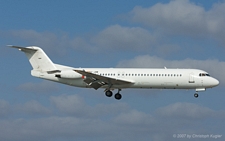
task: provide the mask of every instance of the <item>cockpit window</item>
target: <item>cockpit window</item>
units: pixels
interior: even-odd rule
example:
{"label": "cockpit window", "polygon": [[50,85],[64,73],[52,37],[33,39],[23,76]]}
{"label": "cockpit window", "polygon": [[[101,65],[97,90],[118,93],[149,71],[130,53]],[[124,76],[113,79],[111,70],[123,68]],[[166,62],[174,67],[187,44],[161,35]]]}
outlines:
{"label": "cockpit window", "polygon": [[211,76],[209,74],[205,73],[201,73],[198,75],[202,77],[203,76]]}

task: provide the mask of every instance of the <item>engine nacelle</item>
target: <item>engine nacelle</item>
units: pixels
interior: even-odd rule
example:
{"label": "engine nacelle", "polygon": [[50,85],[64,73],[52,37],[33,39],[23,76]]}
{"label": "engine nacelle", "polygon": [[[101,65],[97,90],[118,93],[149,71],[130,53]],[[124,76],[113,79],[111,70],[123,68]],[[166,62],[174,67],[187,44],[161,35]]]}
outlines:
{"label": "engine nacelle", "polygon": [[82,75],[78,73],[73,70],[64,70],[59,73],[55,74],[55,77],[60,78],[73,79],[77,79],[82,78]]}

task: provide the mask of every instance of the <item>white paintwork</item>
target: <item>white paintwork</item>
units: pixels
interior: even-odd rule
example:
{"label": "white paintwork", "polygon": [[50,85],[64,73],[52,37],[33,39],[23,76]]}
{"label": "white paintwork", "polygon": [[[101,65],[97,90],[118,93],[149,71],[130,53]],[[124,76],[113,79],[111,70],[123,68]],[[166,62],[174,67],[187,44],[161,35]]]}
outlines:
{"label": "white paintwork", "polygon": [[[12,46],[10,47],[16,48],[24,52],[27,56],[33,68],[30,75],[37,77],[61,83],[73,86],[87,88],[92,88],[92,87],[96,89],[101,88],[105,88],[106,90],[117,89],[131,88],[162,89],[194,89],[197,91],[203,91],[207,88],[211,88],[216,86],[220,83],[218,80],[208,75],[208,73],[202,70],[196,69],[167,69],[166,67],[162,69],[142,68],[76,68],[55,64],[51,61],[41,48],[35,46],[24,48],[22,47]],[[90,85],[96,83],[98,86]]]}

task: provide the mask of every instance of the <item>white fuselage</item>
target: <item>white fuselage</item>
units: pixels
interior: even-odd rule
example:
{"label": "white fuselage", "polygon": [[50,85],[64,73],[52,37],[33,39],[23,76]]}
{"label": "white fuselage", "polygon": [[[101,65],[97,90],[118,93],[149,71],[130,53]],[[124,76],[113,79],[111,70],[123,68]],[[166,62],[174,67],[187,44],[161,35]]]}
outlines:
{"label": "white fuselage", "polygon": [[[106,77],[129,81],[133,82],[132,84],[120,85],[114,85],[111,87],[112,89],[133,88],[166,89],[196,89],[196,91],[202,91],[207,88],[211,88],[218,85],[219,81],[214,78],[210,76],[205,75],[200,77],[200,74],[209,74],[206,72],[201,70],[195,69],[148,69],[142,68],[144,69],[136,68],[75,68],[67,67],[60,65],[55,65],[62,70],[69,71],[74,69],[78,69],[82,70]],[[63,78],[59,78],[55,77],[55,74],[49,74],[46,72],[42,72],[33,70],[32,73],[33,76],[53,81],[78,87],[82,87],[91,88],[83,81],[84,77],[80,74],[75,72],[73,74],[69,74]],[[105,88],[110,87],[107,85],[105,85],[100,88]]]}

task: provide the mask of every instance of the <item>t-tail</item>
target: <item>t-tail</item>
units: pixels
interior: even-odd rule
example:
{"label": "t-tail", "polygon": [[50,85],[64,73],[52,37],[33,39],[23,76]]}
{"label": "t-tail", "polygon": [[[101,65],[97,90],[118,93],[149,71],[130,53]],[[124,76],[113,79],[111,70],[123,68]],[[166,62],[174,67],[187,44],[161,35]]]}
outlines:
{"label": "t-tail", "polygon": [[21,51],[25,53],[34,71],[40,71],[38,72],[48,71],[52,71],[57,70],[56,66],[55,65],[49,58],[41,48],[34,46],[30,46],[25,48],[25,47],[14,46],[10,46],[10,47],[19,49]]}

